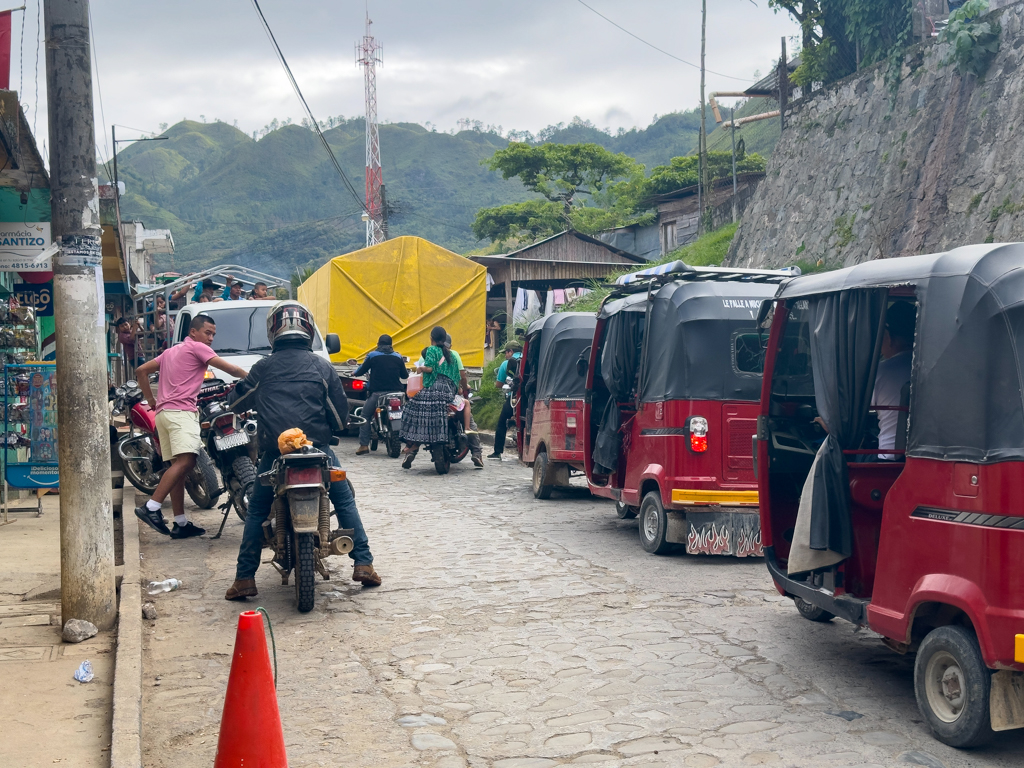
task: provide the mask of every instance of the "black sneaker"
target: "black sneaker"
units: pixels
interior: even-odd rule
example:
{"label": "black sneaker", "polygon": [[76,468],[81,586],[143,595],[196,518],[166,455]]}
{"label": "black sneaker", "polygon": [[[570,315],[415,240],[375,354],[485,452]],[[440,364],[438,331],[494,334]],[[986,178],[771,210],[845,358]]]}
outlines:
{"label": "black sneaker", "polygon": [[180,526],[175,522],[172,529],[169,534],[172,539],[183,539],[193,537],[201,536],[205,534],[206,530],[193,524],[190,520],[184,526]]}
{"label": "black sneaker", "polygon": [[135,514],[137,518],[144,522],[156,531],[165,535],[170,535],[170,531],[167,526],[162,514],[162,510],[151,511],[144,505],[135,509]]}
{"label": "black sneaker", "polygon": [[489,454],[487,458],[492,459],[500,459],[502,458],[502,454],[498,452],[494,452],[490,454]]}

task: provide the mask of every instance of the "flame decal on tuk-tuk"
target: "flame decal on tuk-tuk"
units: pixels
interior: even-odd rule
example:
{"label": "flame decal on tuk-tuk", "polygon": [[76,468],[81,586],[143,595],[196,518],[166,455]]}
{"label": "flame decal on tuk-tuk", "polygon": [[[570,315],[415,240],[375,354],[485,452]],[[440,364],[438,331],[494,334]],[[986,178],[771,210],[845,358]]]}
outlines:
{"label": "flame decal on tuk-tuk", "polygon": [[692,554],[710,554],[715,555],[726,554],[730,553],[729,529],[723,525],[720,532],[715,522],[701,527],[691,526],[687,538],[687,551]]}
{"label": "flame decal on tuk-tuk", "polygon": [[740,526],[737,532],[737,536],[736,557],[745,557],[754,556],[759,557],[763,556],[763,548],[759,526],[750,527]]}

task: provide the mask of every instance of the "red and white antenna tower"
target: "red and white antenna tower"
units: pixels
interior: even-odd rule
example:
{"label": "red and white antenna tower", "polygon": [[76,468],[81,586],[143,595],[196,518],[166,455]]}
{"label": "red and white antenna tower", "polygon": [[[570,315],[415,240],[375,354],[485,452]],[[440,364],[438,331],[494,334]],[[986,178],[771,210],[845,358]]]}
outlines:
{"label": "red and white antenna tower", "polygon": [[365,210],[363,217],[366,222],[366,243],[367,247],[383,242],[387,239],[387,219],[381,163],[377,117],[376,66],[382,64],[382,45],[376,41],[371,32],[372,22],[367,14],[365,35],[360,42],[356,43],[356,64],[364,68],[365,82],[365,114],[366,136],[365,184],[366,190]]}

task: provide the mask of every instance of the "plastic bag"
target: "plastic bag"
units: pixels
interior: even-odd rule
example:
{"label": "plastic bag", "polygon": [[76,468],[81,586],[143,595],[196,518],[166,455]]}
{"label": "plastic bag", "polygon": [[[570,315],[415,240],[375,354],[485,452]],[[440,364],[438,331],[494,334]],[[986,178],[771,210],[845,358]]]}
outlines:
{"label": "plastic bag", "polygon": [[82,683],[88,683],[94,679],[94,675],[91,663],[89,660],[84,660],[74,673],[74,679]]}
{"label": "plastic bag", "polygon": [[407,397],[414,397],[423,387],[423,379],[422,374],[414,373],[409,375],[407,382]]}

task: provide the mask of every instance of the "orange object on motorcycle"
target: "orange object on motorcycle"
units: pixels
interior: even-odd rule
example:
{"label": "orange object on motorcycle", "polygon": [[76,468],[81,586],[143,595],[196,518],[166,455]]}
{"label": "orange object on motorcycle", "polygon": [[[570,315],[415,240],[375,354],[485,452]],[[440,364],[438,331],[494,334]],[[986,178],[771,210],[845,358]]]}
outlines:
{"label": "orange object on motorcycle", "polygon": [[347,474],[345,470],[339,469],[330,469],[330,478],[331,482],[341,482],[347,480]]}

